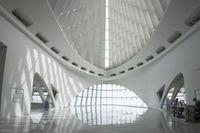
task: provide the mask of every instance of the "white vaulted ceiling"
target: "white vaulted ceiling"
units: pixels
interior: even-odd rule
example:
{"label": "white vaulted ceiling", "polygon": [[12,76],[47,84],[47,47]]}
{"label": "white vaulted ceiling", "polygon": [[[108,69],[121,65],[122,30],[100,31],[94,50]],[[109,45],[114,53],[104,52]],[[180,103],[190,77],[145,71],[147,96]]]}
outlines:
{"label": "white vaulted ceiling", "polygon": [[105,19],[105,8],[104,10],[105,1],[103,0],[58,0],[55,5],[53,9],[54,12],[64,33],[67,40],[69,41],[72,48],[86,60],[91,63],[101,68],[104,66],[104,43]]}
{"label": "white vaulted ceiling", "polygon": [[199,0],[143,0],[33,0],[19,0],[15,2],[12,0],[0,0],[0,14],[6,18],[6,20],[15,25],[16,28],[22,32],[29,38],[34,41],[37,45],[43,49],[67,68],[82,73],[92,75],[104,80],[114,80],[112,79],[123,77],[153,62],[166,54],[174,48],[195,29],[195,24],[199,22],[200,7]]}
{"label": "white vaulted ceiling", "polygon": [[[58,0],[51,2],[51,6],[54,13],[63,32],[65,37],[69,42],[72,48],[82,57],[90,63],[98,67],[103,69],[107,68],[110,69],[118,66],[129,60],[133,57],[146,45],[148,45],[148,40],[150,39],[165,13],[166,10],[171,0],[108,0],[109,4],[108,5],[109,14],[108,18],[109,28],[107,29],[110,35],[105,35],[106,23],[105,25],[106,11],[106,0]],[[106,68],[105,64],[105,59],[109,57],[108,62],[109,64]],[[105,47],[105,41],[109,41],[109,46]],[[104,52],[108,49],[108,55]]]}
{"label": "white vaulted ceiling", "polygon": [[125,62],[136,55],[145,45],[148,45],[148,41],[153,33],[154,31],[157,27],[164,14],[165,10],[168,5],[169,1],[165,2],[167,3],[163,5],[160,2],[164,0],[110,0],[110,58],[111,58],[110,62],[110,66],[111,68],[119,65]]}

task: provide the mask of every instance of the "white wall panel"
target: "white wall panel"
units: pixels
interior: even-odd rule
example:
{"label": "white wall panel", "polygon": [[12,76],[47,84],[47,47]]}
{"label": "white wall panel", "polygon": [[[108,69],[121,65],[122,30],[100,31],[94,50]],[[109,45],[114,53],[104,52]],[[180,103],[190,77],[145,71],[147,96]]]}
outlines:
{"label": "white wall panel", "polygon": [[158,90],[162,87],[162,85],[166,84],[165,93],[173,79],[180,73],[183,73],[185,83],[186,93],[186,99],[188,104],[195,104],[191,101],[194,97],[194,90],[200,88],[200,66],[199,53],[200,47],[199,42],[200,30],[198,30],[189,37],[181,42],[181,44],[175,48],[169,53],[165,55],[161,58],[138,70],[130,74],[123,78],[117,79],[113,81],[108,82],[110,83],[114,83],[122,85],[126,87],[127,88],[131,89],[149,106],[155,108],[159,108],[160,106],[160,102],[158,99],[156,94]]}
{"label": "white wall panel", "polygon": [[[83,89],[97,82],[94,77],[93,79],[89,76],[80,74],[74,71],[68,70],[40,48],[28,38],[9,23],[5,19],[0,16],[0,41],[8,47],[7,51],[5,67],[5,71],[3,83],[2,98],[1,102],[2,107],[1,109],[3,116],[9,117],[10,116],[20,116],[23,114],[28,114],[30,111],[30,106],[33,82],[33,77],[35,72],[38,72],[44,79],[49,87],[52,83],[59,91],[59,95],[57,103],[58,107],[63,107],[68,106],[68,103]],[[14,103],[13,100],[12,89],[17,89],[24,89],[24,99],[23,104]],[[24,106],[22,110],[22,105]]]}

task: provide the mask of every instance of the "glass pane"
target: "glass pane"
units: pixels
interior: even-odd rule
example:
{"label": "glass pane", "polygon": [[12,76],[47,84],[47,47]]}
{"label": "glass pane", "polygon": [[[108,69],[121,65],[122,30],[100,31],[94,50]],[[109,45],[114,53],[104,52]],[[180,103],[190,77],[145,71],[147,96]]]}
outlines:
{"label": "glass pane", "polygon": [[109,50],[109,41],[107,39],[105,42],[105,50]]}
{"label": "glass pane", "polygon": [[87,95],[87,90],[84,90],[83,96],[86,97]]}
{"label": "glass pane", "polygon": [[81,98],[82,97],[77,97],[77,104],[75,105],[80,106]]}
{"label": "glass pane", "polygon": [[100,98],[97,98],[97,105],[100,105]]}
{"label": "glass pane", "polygon": [[88,91],[88,97],[91,97],[92,95],[92,90],[90,88]]}
{"label": "glass pane", "polygon": [[109,98],[113,97],[113,92],[114,91],[111,90],[107,91],[107,97],[111,97]]}
{"label": "glass pane", "polygon": [[102,91],[102,98],[105,98],[106,96],[106,91]]}
{"label": "glass pane", "polygon": [[101,95],[100,93],[102,92],[99,90],[98,89],[97,94],[98,99]]}
{"label": "glass pane", "polygon": [[91,97],[88,97],[87,101],[87,105],[91,105]]}
{"label": "glass pane", "polygon": [[108,61],[109,55],[109,50],[105,50],[105,61],[107,59]]}
{"label": "glass pane", "polygon": [[106,84],[103,84],[101,89],[104,90],[106,90],[107,86],[106,88]]}
{"label": "glass pane", "polygon": [[86,98],[84,97],[82,101],[82,105],[86,105]]}

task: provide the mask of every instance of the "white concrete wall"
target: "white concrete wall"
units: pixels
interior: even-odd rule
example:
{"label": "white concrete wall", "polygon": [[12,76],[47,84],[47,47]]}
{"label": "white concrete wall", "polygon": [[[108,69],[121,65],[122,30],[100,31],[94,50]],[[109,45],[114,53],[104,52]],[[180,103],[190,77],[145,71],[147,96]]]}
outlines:
{"label": "white concrete wall", "polygon": [[109,83],[114,83],[122,85],[128,88],[133,90],[147,105],[153,108],[158,108],[160,107],[160,103],[157,97],[156,92],[161,88],[163,84],[166,84],[165,90],[164,94],[165,93],[173,79],[175,78],[178,73],[183,73],[186,90],[186,99],[188,104],[193,104],[192,100],[194,97],[194,90],[200,88],[200,61],[199,57],[200,43],[199,45],[200,40],[199,35],[200,37],[200,30],[197,30],[197,32],[192,34],[189,38],[186,39],[179,45],[174,49],[159,59],[140,69],[134,72],[126,77],[112,81],[112,82]]}
{"label": "white concrete wall", "polygon": [[[57,103],[58,107],[63,107],[67,106],[71,99],[76,95],[83,89],[93,84],[97,83],[97,81],[94,77],[77,73],[77,72],[65,69],[64,67],[53,58],[34,43],[28,38],[9,23],[2,17],[0,15],[0,41],[4,43],[8,47],[7,51],[5,67],[3,84],[2,97],[1,102],[2,108],[1,109],[3,116],[7,117],[14,116],[20,116],[24,114],[28,114],[30,111],[31,94],[32,90],[33,80],[34,73],[37,72],[43,77],[49,87],[51,83],[59,90],[59,95]],[[23,104],[15,103],[13,102],[12,95],[12,90],[18,88],[24,89],[24,99]],[[22,110],[22,105],[24,106]]]}

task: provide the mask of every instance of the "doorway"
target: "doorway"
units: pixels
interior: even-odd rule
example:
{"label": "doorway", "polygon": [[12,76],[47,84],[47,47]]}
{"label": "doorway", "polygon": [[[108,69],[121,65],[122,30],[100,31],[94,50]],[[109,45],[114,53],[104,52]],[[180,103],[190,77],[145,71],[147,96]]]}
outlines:
{"label": "doorway", "polygon": [[54,92],[53,93],[51,89],[49,89],[49,88],[42,77],[37,73],[35,73],[33,80],[32,98],[31,103],[31,110],[32,112],[35,111],[39,112],[37,111],[43,112],[45,110],[47,111],[53,109],[55,107],[55,103]]}
{"label": "doorway", "polygon": [[7,46],[5,46],[1,41],[0,44],[0,115],[1,113],[1,98],[2,92],[3,82],[4,70],[6,58]]}
{"label": "doorway", "polygon": [[179,73],[172,81],[166,93],[165,92],[165,96],[162,102],[161,103],[161,108],[166,109],[164,110],[169,110],[173,104],[175,100],[175,99],[179,99],[179,101],[180,101],[185,104],[186,104],[186,90],[184,84],[184,78],[182,73]]}

